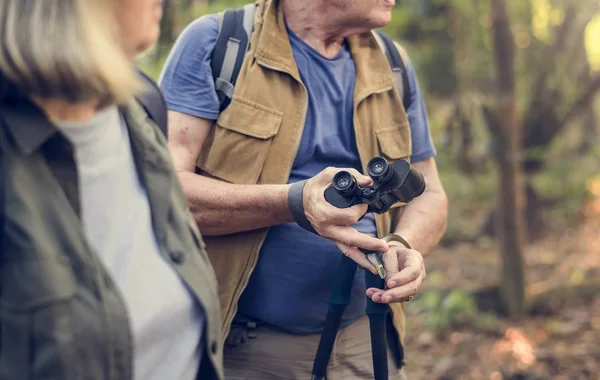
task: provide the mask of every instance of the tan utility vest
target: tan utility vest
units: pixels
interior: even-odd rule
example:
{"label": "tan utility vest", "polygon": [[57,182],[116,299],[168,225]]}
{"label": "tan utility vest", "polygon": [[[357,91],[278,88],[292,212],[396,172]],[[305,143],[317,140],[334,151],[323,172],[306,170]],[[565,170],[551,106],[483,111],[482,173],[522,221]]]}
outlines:
{"label": "tan utility vest", "polygon": [[[208,136],[196,165],[206,174],[234,184],[286,184],[299,146],[305,122],[309,100],[307,91],[301,80],[288,37],[280,4],[278,0],[259,0],[255,16],[254,27],[249,49],[238,77],[231,104],[222,113]],[[382,156],[389,160],[409,159],[411,152],[411,139],[408,119],[400,96],[394,86],[393,75],[385,54],[380,50],[372,32],[347,38],[356,68],[356,77],[354,97],[354,128],[358,150],[364,173],[369,160],[375,156]],[[221,307],[223,339],[228,335],[231,323],[237,311],[237,303],[249,280],[257,261],[259,252],[268,231],[264,229],[221,236],[204,236],[208,253],[218,279]],[[390,232],[398,210],[397,206],[385,215],[376,215],[377,232],[380,237]],[[394,325],[401,340],[404,333],[404,316],[401,303],[392,305]]]}

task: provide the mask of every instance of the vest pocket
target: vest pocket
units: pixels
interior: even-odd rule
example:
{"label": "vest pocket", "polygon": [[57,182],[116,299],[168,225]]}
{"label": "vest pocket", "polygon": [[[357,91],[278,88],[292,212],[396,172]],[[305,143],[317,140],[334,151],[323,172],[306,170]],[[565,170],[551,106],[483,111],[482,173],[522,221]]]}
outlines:
{"label": "vest pocket", "polygon": [[382,129],[376,131],[377,138],[382,156],[391,162],[399,159],[409,159],[410,157],[412,148],[411,143],[411,136],[409,124],[407,122],[402,124]]}
{"label": "vest pocket", "polygon": [[258,104],[242,99],[234,97],[230,105],[221,115],[215,124],[214,129],[208,137],[198,160],[198,167],[203,171],[213,176],[232,183],[243,184],[253,184],[257,183],[270,147],[272,140],[279,130],[282,119],[282,113],[267,108]]}
{"label": "vest pocket", "polygon": [[[411,134],[410,128],[408,122],[406,122],[401,124],[381,129],[376,131],[376,134],[379,145],[380,153],[382,157],[391,162],[401,159],[410,160],[410,156],[412,151]],[[390,210],[403,206],[403,203],[395,203],[390,208]]]}

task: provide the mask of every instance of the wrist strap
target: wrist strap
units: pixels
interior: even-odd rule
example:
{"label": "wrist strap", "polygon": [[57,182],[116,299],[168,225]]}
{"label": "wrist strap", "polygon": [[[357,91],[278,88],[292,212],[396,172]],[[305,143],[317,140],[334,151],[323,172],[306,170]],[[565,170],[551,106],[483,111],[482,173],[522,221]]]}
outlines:
{"label": "wrist strap", "polygon": [[306,216],[303,204],[303,190],[307,180],[296,182],[290,186],[288,194],[288,207],[297,224],[306,230],[310,232],[316,233],[316,232],[306,217]]}
{"label": "wrist strap", "polygon": [[387,242],[391,242],[393,241],[398,242],[402,244],[408,249],[412,249],[411,245],[407,242],[407,240],[400,236],[396,234],[389,234],[382,239]]}

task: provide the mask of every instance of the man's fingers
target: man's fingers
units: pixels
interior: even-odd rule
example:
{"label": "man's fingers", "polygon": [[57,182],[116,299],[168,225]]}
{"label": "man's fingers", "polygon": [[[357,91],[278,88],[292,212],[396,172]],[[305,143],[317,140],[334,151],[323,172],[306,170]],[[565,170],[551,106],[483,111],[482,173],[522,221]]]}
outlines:
{"label": "man's fingers", "polygon": [[341,209],[335,207],[327,203],[326,202],[326,206],[322,208],[323,214],[322,223],[326,223],[331,225],[346,226],[354,224],[358,222],[362,216],[366,214],[368,207],[366,204],[361,204],[355,205],[349,208]]}
{"label": "man's fingers", "polygon": [[384,292],[382,289],[373,288],[369,288],[366,290],[366,294],[373,302],[378,303],[382,303],[381,299]]}
{"label": "man's fingers", "polygon": [[406,298],[410,296],[414,296],[417,292],[422,282],[422,278],[419,276],[417,279],[411,282],[404,285],[400,286],[384,291],[381,297],[381,302],[386,303],[399,302]]}
{"label": "man's fingers", "polygon": [[328,167],[316,176],[315,176],[317,183],[323,186],[328,186],[331,182],[333,178],[338,172],[342,171],[346,171],[353,175],[356,179],[359,185],[366,186],[371,184],[372,180],[369,176],[364,175],[355,169],[353,168],[342,168]]}
{"label": "man's fingers", "polygon": [[355,228],[349,227],[336,226],[330,228],[326,231],[327,237],[336,241],[349,247],[353,247],[380,252],[386,252],[388,249],[387,243],[380,239],[358,232]]}
{"label": "man's fingers", "polygon": [[388,288],[392,288],[405,285],[414,281],[421,275],[422,271],[422,265],[413,264],[406,267],[392,275],[386,278],[388,286]]}
{"label": "man's fingers", "polygon": [[307,212],[307,217],[317,226],[328,226],[332,225],[337,226],[347,226],[356,223],[360,217],[356,211],[348,209],[338,209],[333,206],[327,204],[318,209],[313,212]]}
{"label": "man's fingers", "polygon": [[390,247],[387,252],[382,255],[382,259],[386,273],[386,283],[390,288],[390,281],[392,277],[396,275],[399,271],[398,254],[398,249],[401,248],[394,247]]}
{"label": "man's fingers", "polygon": [[365,204],[358,204],[346,209],[345,208],[345,212],[350,214],[351,217],[353,221],[352,225],[353,224],[357,222],[366,214],[368,210],[368,206]]}
{"label": "man's fingers", "polygon": [[348,246],[338,242],[335,243],[344,255],[349,257],[359,265],[364,268],[370,271],[375,275],[377,275],[376,269],[370,262],[367,258],[366,255],[356,248]]}
{"label": "man's fingers", "polygon": [[355,177],[359,185],[362,187],[370,185],[372,183],[372,179],[368,176],[364,175],[356,170],[356,169],[351,168],[349,169],[343,169],[347,171]]}

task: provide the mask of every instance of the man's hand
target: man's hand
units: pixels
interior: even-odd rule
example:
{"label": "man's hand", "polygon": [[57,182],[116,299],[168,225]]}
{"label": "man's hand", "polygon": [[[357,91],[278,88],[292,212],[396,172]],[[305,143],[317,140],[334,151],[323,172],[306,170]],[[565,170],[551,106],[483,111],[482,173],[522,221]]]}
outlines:
{"label": "man's hand", "polygon": [[359,186],[368,186],[371,182],[371,178],[360,173],[353,169],[344,169],[328,168],[307,181],[303,193],[303,204],[306,216],[313,227],[320,235],[335,242],[342,252],[363,267],[375,273],[375,269],[362,252],[358,248],[384,252],[388,251],[388,246],[385,241],[359,232],[349,225],[357,223],[362,216],[366,213],[368,206],[363,204],[343,209],[337,208],[327,202],[324,197],[325,189],[330,185],[335,174],[342,170],[346,170],[356,177]]}
{"label": "man's hand", "polygon": [[423,257],[418,251],[412,249],[408,249],[401,244],[396,242],[390,242],[388,251],[383,256],[384,266],[386,270],[386,290],[371,288],[367,289],[367,296],[371,298],[374,302],[381,303],[406,302],[412,298],[417,292],[426,276],[426,272]]}

